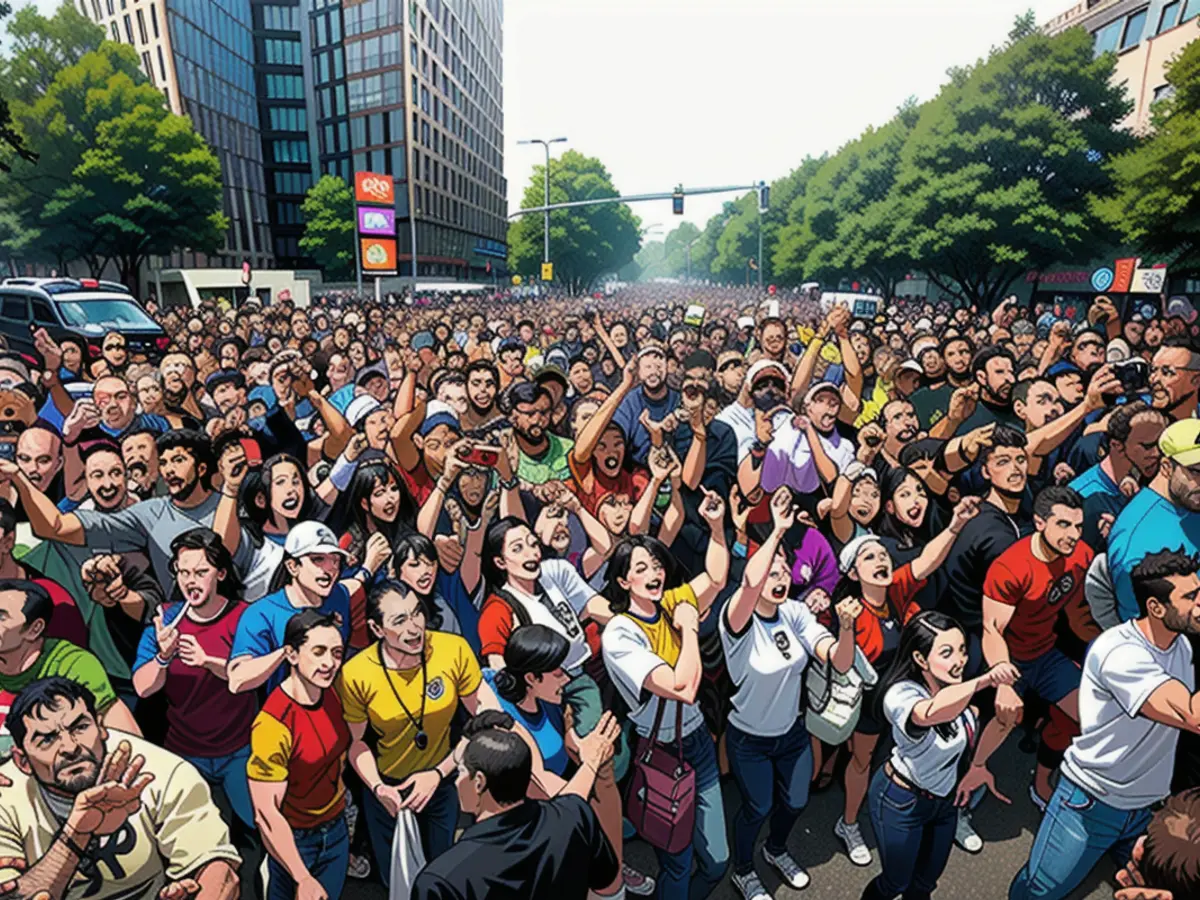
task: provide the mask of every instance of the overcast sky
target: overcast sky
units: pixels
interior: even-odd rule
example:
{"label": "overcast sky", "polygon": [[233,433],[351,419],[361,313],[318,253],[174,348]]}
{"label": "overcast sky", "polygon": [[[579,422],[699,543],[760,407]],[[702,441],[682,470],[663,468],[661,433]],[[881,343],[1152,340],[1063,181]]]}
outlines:
{"label": "overcast sky", "polygon": [[[1032,7],[1041,23],[1072,6],[1070,0],[614,0],[505,0],[504,47],[505,164],[511,210],[518,208],[533,165],[544,158],[541,146],[517,146],[518,139],[568,137],[565,146],[602,159],[622,194],[669,191],[677,183],[695,187],[771,181],[795,167],[808,155],[833,150],[869,125],[885,122],[909,94],[924,100],[934,95],[951,65],[970,63],[1004,38],[1015,16]],[[662,234],[679,223],[667,200],[634,207],[645,225],[664,224]],[[702,226],[728,197],[688,198],[685,218]],[[52,10],[61,0],[35,0],[40,8]]]}

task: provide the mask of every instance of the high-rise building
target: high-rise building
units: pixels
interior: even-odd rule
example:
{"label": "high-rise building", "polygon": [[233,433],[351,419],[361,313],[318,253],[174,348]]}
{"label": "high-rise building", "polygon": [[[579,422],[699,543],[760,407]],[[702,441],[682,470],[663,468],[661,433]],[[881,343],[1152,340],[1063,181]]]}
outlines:
{"label": "high-rise building", "polygon": [[312,19],[321,171],[342,176],[361,170],[392,175],[397,187],[397,226],[401,274],[410,274],[414,241],[418,275],[485,280],[489,262],[502,261],[506,254],[506,184],[503,175],[502,0],[342,0],[308,0]]}
{"label": "high-rise building", "polygon": [[179,251],[164,265],[190,267],[235,267],[246,261],[256,268],[272,267],[274,260],[267,205],[255,83],[255,67],[250,0],[78,0],[81,11],[108,31],[113,40],[134,46],[150,81],[164,92],[172,112],[188,115],[219,158],[224,189],[223,210],[230,222],[223,245],[214,255]]}
{"label": "high-rise building", "polygon": [[1133,110],[1123,124],[1143,133],[1150,127],[1150,108],[1155,101],[1169,94],[1171,87],[1166,83],[1165,72],[1170,62],[1185,45],[1200,37],[1200,0],[1081,0],[1071,8],[1044,25],[1045,32],[1056,34],[1077,26],[1084,27],[1094,38],[1096,55],[1109,50],[1118,54],[1115,81],[1123,84],[1134,103]]}

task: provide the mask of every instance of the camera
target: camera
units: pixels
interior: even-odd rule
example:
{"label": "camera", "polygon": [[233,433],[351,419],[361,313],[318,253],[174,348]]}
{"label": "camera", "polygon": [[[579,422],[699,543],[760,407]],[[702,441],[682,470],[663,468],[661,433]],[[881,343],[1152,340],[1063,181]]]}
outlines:
{"label": "camera", "polygon": [[1112,368],[1121,384],[1123,393],[1127,395],[1140,394],[1149,387],[1149,366],[1145,360],[1139,358],[1135,358],[1112,364]]}

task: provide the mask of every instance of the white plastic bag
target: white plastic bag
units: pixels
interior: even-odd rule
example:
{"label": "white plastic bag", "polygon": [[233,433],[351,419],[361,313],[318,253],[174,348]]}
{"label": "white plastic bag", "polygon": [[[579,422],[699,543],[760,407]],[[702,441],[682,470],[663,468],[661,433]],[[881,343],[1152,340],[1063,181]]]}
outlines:
{"label": "white plastic bag", "polygon": [[415,879],[426,863],[416,816],[412,811],[406,809],[399,812],[393,842],[390,875],[390,885],[389,900],[409,900]]}

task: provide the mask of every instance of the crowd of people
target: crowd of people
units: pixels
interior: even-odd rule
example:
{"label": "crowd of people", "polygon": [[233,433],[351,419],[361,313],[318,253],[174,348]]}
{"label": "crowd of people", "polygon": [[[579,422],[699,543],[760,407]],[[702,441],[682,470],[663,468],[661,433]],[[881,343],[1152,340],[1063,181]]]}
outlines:
{"label": "crowd of people", "polygon": [[[1001,878],[1011,900],[1068,898],[1097,866],[1125,900],[1183,900],[1200,896],[1200,707],[1193,651],[1200,629],[1200,346],[1195,313],[1164,302],[1154,315],[1103,296],[1076,307],[892,300],[866,319],[815,294],[694,285],[630,285],[592,297],[320,298],[304,309],[286,300],[165,309],[146,303],[170,339],[160,360],[134,357],[119,330],[92,344],[38,330],[33,354],[0,350],[0,713],[0,893],[3,897],[336,900],[370,878],[404,899],[708,897],[728,876],[743,900],[767,900],[763,875],[798,890],[811,882],[795,826],[831,830],[863,877],[856,885],[813,882],[814,896],[918,900],[934,894],[951,852],[982,853],[972,810],[1010,801],[988,763],[1007,741],[1036,744],[1036,771],[1026,799],[1043,813],[1026,866]],[[840,793],[837,821],[814,821],[804,812],[813,791]],[[658,866],[639,872],[625,854],[634,841],[653,847]]]}

